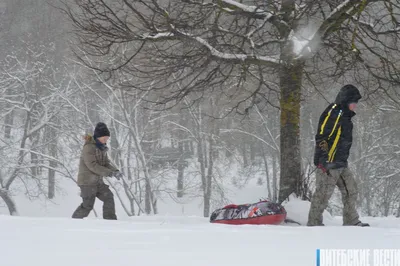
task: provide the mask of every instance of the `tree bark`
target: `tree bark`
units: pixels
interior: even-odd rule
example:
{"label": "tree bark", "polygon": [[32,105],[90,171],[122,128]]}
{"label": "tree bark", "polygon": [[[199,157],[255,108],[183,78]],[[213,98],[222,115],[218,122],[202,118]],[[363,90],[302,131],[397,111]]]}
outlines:
{"label": "tree bark", "polygon": [[[4,135],[4,137],[7,139],[11,138],[12,127],[14,122],[14,113],[15,112],[11,111],[5,117]],[[6,106],[6,110],[8,109],[9,105],[8,103]]]}
{"label": "tree bark", "polygon": [[116,162],[120,161],[121,157],[120,152],[120,147],[115,126],[115,123],[113,122],[111,127],[110,128],[111,136],[113,136],[111,139],[110,143],[111,151],[111,157],[114,162]]}
{"label": "tree bark", "polygon": [[154,195],[154,193],[155,192],[151,191],[151,198],[152,202],[151,202],[152,204],[153,212],[156,216],[158,214],[157,199]]}
{"label": "tree bark", "polygon": [[203,150],[203,141],[201,137],[199,137],[198,146],[198,160],[200,164],[200,172],[201,176],[202,186],[203,193],[205,193],[206,189],[206,175],[205,170],[206,172],[205,166]]}
{"label": "tree bark", "polygon": [[39,163],[38,156],[36,152],[38,151],[36,147],[37,143],[39,142],[39,138],[38,134],[33,134],[29,139],[31,143],[32,147],[31,146],[30,150],[34,151],[30,153],[31,160],[31,164],[32,166],[30,167],[31,171],[31,174],[33,178],[38,178],[38,168],[37,164]]}
{"label": "tree bark", "polygon": [[[363,187],[362,185],[362,191],[365,192],[360,195],[362,196],[360,197],[365,198],[366,204],[367,215],[370,216],[372,216],[371,200],[371,196],[370,189],[371,184],[369,184],[370,183],[369,180],[364,181],[368,183],[367,187],[364,183]],[[366,190],[365,187],[366,187],[368,188]],[[400,209],[400,204],[399,207]]]}
{"label": "tree bark", "polygon": [[148,179],[146,179],[145,182],[145,211],[147,215],[151,214],[151,187],[150,183]]}
{"label": "tree bark", "polygon": [[246,141],[243,137],[242,141],[241,146],[242,151],[243,163],[244,168],[247,168],[249,164],[248,165],[248,161],[246,149],[247,148],[246,145]]}
{"label": "tree bark", "polygon": [[273,189],[272,194],[273,192],[272,196],[273,202],[277,202],[278,197],[277,196],[278,189],[277,170],[277,166],[278,162],[277,161],[278,157],[277,155],[273,155],[272,158],[272,169],[273,173],[272,188]]}
{"label": "tree bark", "polygon": [[201,137],[203,138],[204,150],[203,149],[204,162],[205,168],[208,168],[208,161],[207,146],[207,142],[205,138],[206,137]]}
{"label": "tree bark", "polygon": [[[177,189],[177,196],[178,198],[182,198],[184,193],[183,194],[184,184],[184,163],[186,159],[184,155],[185,151],[185,146],[188,146],[187,141],[183,141],[184,137],[184,133],[180,130],[177,135],[178,139],[178,147],[180,155],[179,157],[178,164],[178,168]],[[179,121],[181,125],[185,125],[185,119],[184,115],[180,115],[180,121]]]}
{"label": "tree bark", "polygon": [[[48,198],[52,200],[55,196],[55,186],[56,182],[55,177],[55,168],[57,167],[57,163],[53,160],[49,159],[49,164],[50,168],[48,172]],[[56,158],[57,156],[57,138],[54,137],[56,134],[55,130],[51,127],[47,127],[49,128],[46,128],[46,137],[48,141],[52,140],[49,144],[49,152],[51,157]]]}
{"label": "tree bark", "polygon": [[256,146],[254,141],[250,141],[250,146],[249,144],[250,152],[250,164],[253,165],[255,164],[256,152],[256,150],[257,146]]}
{"label": "tree bark", "polygon": [[7,207],[9,211],[10,215],[15,216],[19,215],[18,214],[15,202],[13,200],[9,194],[9,191],[0,189],[0,196],[6,204]]}
{"label": "tree bark", "polygon": [[54,168],[58,167],[57,166],[57,163],[52,160],[49,163],[50,168],[48,174],[48,197],[49,199],[53,199],[55,196],[55,182],[56,184],[55,177],[55,172]]}
{"label": "tree bark", "polygon": [[180,161],[178,167],[178,172],[177,189],[177,196],[178,198],[182,198],[184,193],[183,194],[184,180],[184,167],[183,162]]}
{"label": "tree bark", "polygon": [[280,136],[281,164],[280,178],[279,203],[281,203],[288,198],[290,194],[294,193],[300,197],[302,176],[301,169],[300,136],[300,113],[301,91],[303,68],[302,62],[296,62],[296,61],[291,64],[282,66],[280,70],[280,81],[281,95],[280,104],[281,108],[280,121],[281,122],[280,129],[281,134]]}
{"label": "tree bark", "polygon": [[384,216],[386,217],[388,216],[390,211],[391,199],[389,191],[392,184],[391,185],[390,179],[389,179],[385,181],[384,188],[383,205],[382,203],[383,207]]}
{"label": "tree bark", "polygon": [[271,186],[269,173],[268,160],[266,152],[265,154],[265,150],[263,147],[262,151],[263,149],[263,157],[264,163],[266,174],[267,188],[268,194],[268,198],[273,198],[273,194],[271,192]]}
{"label": "tree bark", "polygon": [[204,217],[209,217],[210,213],[210,209],[212,190],[212,181],[214,160],[213,156],[214,148],[213,134],[214,130],[214,121],[212,121],[212,126],[211,133],[209,139],[209,154],[208,159],[209,159],[207,175],[206,182],[207,184],[206,189],[204,195]]}

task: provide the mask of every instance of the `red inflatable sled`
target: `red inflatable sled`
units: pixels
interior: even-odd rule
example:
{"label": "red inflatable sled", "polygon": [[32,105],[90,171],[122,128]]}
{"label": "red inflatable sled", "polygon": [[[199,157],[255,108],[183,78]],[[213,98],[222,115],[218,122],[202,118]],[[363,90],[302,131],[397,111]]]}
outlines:
{"label": "red inflatable sled", "polygon": [[210,218],[210,223],[215,223],[237,225],[251,224],[254,225],[277,225],[283,223],[286,218],[286,211],[283,206],[278,204],[267,201],[262,201],[257,203],[252,204],[234,205],[235,204],[228,205],[220,209],[215,210],[212,214]]}

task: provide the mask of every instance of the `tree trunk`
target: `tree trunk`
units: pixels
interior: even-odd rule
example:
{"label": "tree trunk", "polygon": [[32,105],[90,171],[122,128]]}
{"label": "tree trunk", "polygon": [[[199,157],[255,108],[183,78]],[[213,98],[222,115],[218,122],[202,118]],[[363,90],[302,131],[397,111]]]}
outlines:
{"label": "tree trunk", "polygon": [[190,148],[190,144],[189,141],[184,141],[184,148],[185,154],[188,154],[186,155],[192,154],[192,152]]}
{"label": "tree trunk", "polygon": [[120,161],[121,158],[120,153],[120,146],[118,141],[117,134],[115,126],[115,123],[113,122],[111,127],[110,128],[110,132],[112,137],[110,142],[111,152],[111,157],[114,162],[116,162]]}
{"label": "tree trunk", "polygon": [[[183,140],[184,136],[182,132],[183,131],[179,131],[178,136],[178,147],[180,155],[179,157],[178,164],[178,168],[177,189],[177,197],[182,199],[183,195],[184,183],[184,163],[186,159],[185,155],[184,157],[185,151],[185,145],[187,144],[186,140],[185,143]],[[186,124],[184,119],[184,115],[181,115],[180,120],[180,124],[182,125]]]}
{"label": "tree trunk", "polygon": [[254,141],[252,140],[250,143],[250,164],[253,165],[255,164],[256,152],[256,147],[258,146],[256,146]]}
{"label": "tree trunk", "polygon": [[146,179],[145,182],[145,211],[147,215],[151,214],[151,186],[149,180]]}
{"label": "tree trunk", "polygon": [[[15,112],[11,111],[5,116],[4,137],[7,139],[11,138],[11,134],[12,128],[14,121],[14,113]],[[7,111],[9,105],[10,104],[7,104],[6,111]]]}
{"label": "tree trunk", "polygon": [[194,155],[194,151],[195,149],[194,148],[193,141],[189,141],[190,153],[192,157]]}
{"label": "tree trunk", "polygon": [[206,150],[204,140],[200,133],[201,131],[201,123],[202,122],[198,123],[198,160],[200,164],[200,169],[201,179],[203,194],[204,203],[204,207],[203,211],[204,217],[207,217],[207,208],[209,208],[209,204],[207,201],[207,187],[208,189],[207,182],[206,169],[205,154]]}
{"label": "tree trunk", "polygon": [[31,147],[30,150],[34,151],[30,153],[31,160],[31,164],[32,166],[30,167],[31,171],[31,174],[33,178],[38,178],[38,166],[39,161],[37,153],[34,153],[38,151],[38,149],[36,148],[38,141],[39,143],[39,134],[33,134],[29,139],[31,143]]}
{"label": "tree trunk", "polygon": [[184,167],[183,162],[180,161],[178,167],[178,172],[177,189],[177,196],[178,198],[182,198],[184,193],[183,194],[184,182]]}
{"label": "tree trunk", "polygon": [[280,129],[280,148],[281,154],[280,177],[279,203],[281,203],[288,198],[290,194],[294,193],[300,197],[302,176],[301,169],[300,138],[300,111],[301,91],[303,68],[303,64],[300,62],[294,62],[288,66],[282,66],[280,70],[280,82],[281,94],[280,105],[281,109],[280,122],[281,122]]}
{"label": "tree trunk", "polygon": [[248,166],[248,161],[246,149],[246,142],[244,138],[242,140],[241,147],[242,151],[243,161],[244,168],[247,168]]}
{"label": "tree trunk", "polygon": [[0,189],[0,196],[6,204],[6,205],[8,208],[10,215],[15,216],[19,215],[18,214],[15,202],[13,200],[10,196],[9,193],[9,191]]}
{"label": "tree trunk", "polygon": [[154,195],[154,193],[152,190],[151,194],[152,192],[151,196],[152,194],[152,202],[153,212],[156,216],[158,214],[157,199]]}
{"label": "tree trunk", "polygon": [[[50,159],[49,164],[50,168],[48,172],[48,198],[52,200],[55,196],[55,186],[56,182],[55,177],[55,170],[57,166],[57,164],[54,160]],[[56,133],[53,127],[49,127],[47,128],[46,129],[46,137],[47,141],[51,141],[49,144],[49,152],[51,157],[56,158],[57,156],[57,138],[55,138],[56,134]]]}
{"label": "tree trunk", "polygon": [[128,141],[127,164],[127,175],[128,180],[132,180],[132,171],[134,171],[132,166],[131,165],[132,143],[132,137],[130,133],[128,136]]}
{"label": "tree trunk", "polygon": [[48,197],[49,199],[53,199],[55,196],[55,170],[54,170],[57,166],[56,161],[55,163],[52,159],[49,163],[50,168],[48,174]]}
{"label": "tree trunk", "polygon": [[[364,184],[363,186],[363,190],[366,192],[362,194],[363,196],[361,197],[365,197],[366,205],[367,214],[368,216],[372,216],[373,214],[372,215],[371,200],[371,196],[370,189],[369,185],[366,190],[364,187],[366,186]],[[369,184],[369,179],[368,182]],[[400,208],[400,205],[399,206]]]}
{"label": "tree trunk", "polygon": [[200,164],[200,172],[201,176],[202,186],[203,193],[205,193],[206,189],[206,180],[205,165],[203,151],[203,142],[202,138],[199,138],[198,147],[198,160]]}
{"label": "tree trunk", "polygon": [[391,196],[389,192],[391,184],[390,179],[386,180],[386,181],[384,185],[384,190],[383,205],[383,209],[384,215],[386,218],[389,214],[390,210]]}
{"label": "tree trunk", "polygon": [[273,202],[277,202],[278,183],[277,178],[277,163],[278,165],[277,159],[277,155],[272,155],[272,169],[273,173],[272,188],[272,196]]}
{"label": "tree trunk", "polygon": [[[208,167],[206,183],[207,183],[206,189],[204,195],[204,217],[209,217],[210,213],[210,207],[212,191],[212,181],[214,160],[213,157],[214,143],[212,134],[211,132],[209,139],[209,152],[208,161],[209,159]],[[214,130],[214,125],[212,125],[212,133]],[[210,123],[214,124],[214,120]]]}
{"label": "tree trunk", "polygon": [[132,216],[135,216],[135,203],[134,199],[130,199],[130,208]]}
{"label": "tree trunk", "polygon": [[[127,176],[128,182],[132,180],[132,176],[131,157],[132,137],[130,133],[128,136],[128,143],[127,162]],[[126,182],[123,182],[123,184],[125,192],[129,199],[130,203],[130,208],[132,216],[135,216],[135,208],[134,203],[135,205],[135,200],[131,197],[129,192],[130,190],[130,188]],[[136,187],[138,182],[136,182],[135,185]],[[140,205],[139,208],[140,210]]]}
{"label": "tree trunk", "polygon": [[205,168],[208,168],[208,161],[207,146],[207,142],[205,138],[203,138],[203,141],[202,141],[204,145],[203,146],[203,150],[204,162]]}
{"label": "tree trunk", "polygon": [[269,172],[268,162],[267,162],[268,160],[266,156],[265,150],[263,147],[262,151],[263,149],[263,155],[264,163],[266,174],[267,188],[268,194],[268,198],[274,197],[273,196],[271,192],[271,186]]}

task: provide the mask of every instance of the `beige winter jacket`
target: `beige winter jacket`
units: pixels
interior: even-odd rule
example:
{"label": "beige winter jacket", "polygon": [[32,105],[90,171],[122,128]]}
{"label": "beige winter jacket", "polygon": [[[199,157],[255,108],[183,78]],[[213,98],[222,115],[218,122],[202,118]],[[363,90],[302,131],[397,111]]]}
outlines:
{"label": "beige winter jacket", "polygon": [[77,182],[79,186],[84,185],[94,185],[100,182],[104,182],[102,178],[108,176],[114,171],[118,170],[110,161],[107,154],[107,150],[103,151],[97,148],[95,140],[90,136],[86,136],[86,140],[82,150],[79,167],[78,178]]}

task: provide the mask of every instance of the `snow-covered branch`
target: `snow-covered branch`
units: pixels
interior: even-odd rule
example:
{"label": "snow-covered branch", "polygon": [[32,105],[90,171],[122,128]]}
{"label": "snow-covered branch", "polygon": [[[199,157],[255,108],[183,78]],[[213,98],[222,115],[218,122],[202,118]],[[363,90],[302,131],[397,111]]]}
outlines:
{"label": "snow-covered branch", "polygon": [[262,64],[277,65],[279,64],[279,60],[278,57],[275,58],[271,56],[259,56],[255,55],[239,54],[232,54],[221,52],[216,49],[210,45],[207,41],[199,37],[191,37],[201,44],[205,46],[210,52],[212,55],[218,59],[223,60],[237,62],[244,62],[256,64],[258,63]]}
{"label": "snow-covered branch", "polygon": [[396,34],[400,32],[400,27],[395,27],[389,28],[391,27],[385,27],[388,29],[384,30],[375,30],[376,24],[375,24],[371,22],[367,22],[363,20],[356,17],[357,16],[352,16],[349,14],[348,14],[352,21],[366,30],[367,30],[372,33],[372,34],[377,35]]}
{"label": "snow-covered branch", "polygon": [[188,38],[196,41],[203,46],[208,49],[210,53],[215,59],[224,61],[228,61],[234,63],[238,63],[242,62],[244,63],[261,64],[265,64],[273,66],[277,66],[280,63],[279,56],[263,56],[244,54],[235,54],[222,52],[212,46],[208,41],[203,38],[186,33],[182,31],[176,30],[176,33],[171,32],[167,32],[159,33],[151,35],[143,35],[140,37],[144,40],[166,40],[175,37],[175,39],[182,38]]}
{"label": "snow-covered branch", "polygon": [[234,0],[221,0],[221,4],[222,4],[224,8],[229,8],[228,10],[233,12],[237,10],[238,10],[255,18],[262,19],[267,19],[271,18],[273,14],[266,11],[256,6],[251,6],[240,3]]}
{"label": "snow-covered branch", "polygon": [[300,40],[292,39],[295,43],[295,52],[298,56],[297,59],[303,56],[306,51],[311,51],[310,48],[315,46],[326,37],[326,35],[332,28],[337,27],[342,23],[349,14],[353,15],[357,10],[354,6],[362,4],[363,0],[346,0],[331,11],[330,13],[324,20],[315,32],[315,33],[310,36],[307,40]]}
{"label": "snow-covered branch", "polygon": [[219,8],[223,11],[229,14],[236,15],[240,14],[249,17],[257,19],[270,19],[274,14],[274,13],[259,7],[251,5],[247,5],[234,0],[222,0],[217,3],[213,1],[208,2],[204,1],[188,0],[183,1],[195,5],[200,5],[203,7],[215,8]]}

